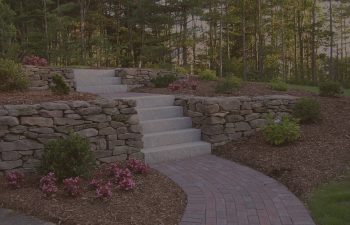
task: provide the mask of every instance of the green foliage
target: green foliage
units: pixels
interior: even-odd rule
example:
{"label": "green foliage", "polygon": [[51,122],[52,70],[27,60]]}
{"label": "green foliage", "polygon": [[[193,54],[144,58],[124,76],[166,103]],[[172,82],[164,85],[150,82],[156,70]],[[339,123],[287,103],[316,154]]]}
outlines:
{"label": "green foliage", "polygon": [[183,67],[176,67],[176,70],[175,70],[177,74],[183,75],[187,75],[191,73],[190,72],[187,68]]}
{"label": "green foliage", "polygon": [[11,60],[3,59],[0,58],[0,90],[3,91],[11,91],[16,90],[23,91],[27,89],[28,87],[28,79],[26,75],[22,69],[22,65],[18,64]]}
{"label": "green foliage", "polygon": [[71,177],[78,177],[76,176],[88,177],[90,173],[94,167],[95,163],[95,159],[90,149],[89,141],[81,137],[76,134],[70,133],[68,137],[64,139],[60,139],[52,141],[45,145],[42,162],[39,169],[42,174],[46,174],[52,171],[60,180]]}
{"label": "green foliage", "polygon": [[293,116],[297,118],[303,123],[307,123],[314,122],[318,121],[321,117],[321,110],[320,103],[314,99],[308,98],[303,98],[299,100],[298,100],[293,109]]}
{"label": "green foliage", "polygon": [[219,81],[216,87],[216,93],[229,94],[236,90],[241,86],[242,82],[242,81],[240,78],[236,77],[228,77],[224,79]]}
{"label": "green foliage", "polygon": [[288,90],[288,84],[282,81],[283,80],[274,79],[276,80],[272,80],[269,85],[271,86],[269,87],[273,90],[278,91],[282,91],[284,92]]}
{"label": "green foliage", "polygon": [[70,89],[69,87],[61,76],[57,74],[56,74],[52,77],[53,85],[51,88],[52,92],[58,95],[68,95],[70,91]]}
{"label": "green foliage", "polygon": [[199,74],[199,77],[201,80],[214,81],[218,79],[216,75],[216,72],[212,70],[207,69],[203,71]]}
{"label": "green foliage", "polygon": [[169,75],[169,74],[167,75],[159,76],[155,78],[151,79],[151,81],[155,86],[157,88],[164,88],[169,86],[169,84],[170,84],[177,80],[177,76],[175,75]]}
{"label": "green foliage", "polygon": [[342,87],[340,83],[335,81],[324,81],[319,84],[319,89],[321,97],[322,96],[333,97],[342,95],[343,93]]}
{"label": "green foliage", "polygon": [[294,142],[298,140],[300,136],[300,126],[297,121],[297,120],[287,117],[283,117],[281,121],[277,122],[270,118],[269,121],[268,125],[263,129],[263,135],[265,140],[269,143],[277,146],[285,144]]}
{"label": "green foliage", "polygon": [[323,186],[313,193],[308,204],[314,219],[317,224],[328,225],[348,225],[350,220],[350,209],[349,205],[350,201],[350,174],[347,174],[343,179],[336,181],[330,183]]}

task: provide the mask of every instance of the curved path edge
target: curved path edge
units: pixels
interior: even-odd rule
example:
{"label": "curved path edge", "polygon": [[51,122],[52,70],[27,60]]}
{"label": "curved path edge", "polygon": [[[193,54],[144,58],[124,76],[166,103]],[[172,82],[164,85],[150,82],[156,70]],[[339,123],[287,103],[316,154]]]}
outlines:
{"label": "curved path edge", "polygon": [[302,202],[284,186],[272,178],[268,177],[257,171],[230,161],[211,155],[207,155],[178,161],[168,162],[152,165],[153,168],[168,176],[174,181],[184,190],[187,195],[188,203],[180,225],[315,225],[315,224]]}
{"label": "curved path edge", "polygon": [[0,208],[0,224],[3,225],[54,225],[54,223],[48,222],[46,222],[34,217],[25,215],[20,213],[13,210]]}

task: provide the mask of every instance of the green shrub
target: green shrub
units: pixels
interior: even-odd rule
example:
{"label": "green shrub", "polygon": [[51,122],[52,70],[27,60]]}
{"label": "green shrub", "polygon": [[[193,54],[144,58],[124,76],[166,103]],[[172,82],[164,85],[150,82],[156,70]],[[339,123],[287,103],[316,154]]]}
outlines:
{"label": "green shrub", "polygon": [[218,79],[216,75],[216,72],[212,70],[206,69],[207,70],[203,70],[199,75],[199,78],[202,80],[214,81]]}
{"label": "green shrub", "polygon": [[69,87],[60,75],[56,74],[52,77],[53,85],[51,88],[52,92],[58,95],[68,95],[70,91],[70,89]]}
{"label": "green shrub", "polygon": [[90,145],[88,141],[81,137],[76,134],[71,133],[68,137],[64,139],[60,139],[52,141],[45,145],[43,157],[39,170],[42,174],[46,174],[52,172],[61,180],[66,178],[79,176],[84,177],[88,177],[90,173],[94,167],[95,163],[95,159],[90,149]]}
{"label": "green shrub", "polygon": [[15,61],[4,59],[0,59],[0,90],[3,91],[7,91],[16,90],[23,91],[28,88],[28,79],[23,70],[22,69],[21,65],[14,62]]}
{"label": "green shrub", "polygon": [[216,86],[216,93],[229,94],[238,89],[241,85],[242,81],[240,78],[236,77],[227,77],[226,79],[220,80]]}
{"label": "green shrub", "polygon": [[342,95],[343,93],[342,87],[340,83],[333,81],[325,81],[320,83],[319,86],[320,95],[323,96],[331,97],[338,96]]}
{"label": "green shrub", "polygon": [[287,83],[286,83],[281,80],[272,80],[270,83],[270,87],[272,90],[279,91],[286,91],[288,90],[288,86]]}
{"label": "green shrub", "polygon": [[156,88],[164,88],[169,86],[169,84],[170,84],[177,80],[177,76],[175,75],[163,75],[165,76],[161,76],[151,79],[151,82],[154,84]]}
{"label": "green shrub", "polygon": [[287,117],[283,117],[282,120],[277,122],[271,119],[269,119],[269,123],[268,124],[263,130],[263,135],[265,140],[269,143],[276,146],[297,141],[299,139],[300,135],[300,127],[297,121],[297,120]]}
{"label": "green shrub", "polygon": [[175,70],[177,74],[184,75],[190,74],[190,72],[187,68],[183,67],[176,67],[176,70]]}
{"label": "green shrub", "polygon": [[321,118],[321,110],[320,103],[313,99],[309,98],[303,98],[299,100],[298,100],[296,104],[293,109],[293,115],[300,120],[300,122],[304,123],[315,122]]}

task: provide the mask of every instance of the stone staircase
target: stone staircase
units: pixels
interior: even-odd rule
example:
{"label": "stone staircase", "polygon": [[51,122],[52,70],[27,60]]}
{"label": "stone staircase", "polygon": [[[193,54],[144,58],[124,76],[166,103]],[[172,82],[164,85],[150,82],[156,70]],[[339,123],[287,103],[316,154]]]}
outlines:
{"label": "stone staircase", "polygon": [[201,131],[198,129],[193,129],[191,118],[183,116],[183,108],[180,106],[174,106],[175,96],[167,95],[155,95],[138,93],[127,93],[127,85],[121,85],[120,78],[116,77],[114,70],[75,70],[75,83],[77,91],[83,92],[94,93],[106,98],[115,98],[132,99],[136,100],[138,114],[143,133],[143,147],[142,151],[145,155],[145,161],[150,164],[173,160],[177,160],[211,153],[211,144],[201,141]]}
{"label": "stone staircase", "polygon": [[127,91],[127,85],[122,85],[120,78],[115,76],[115,70],[105,70],[83,69],[74,69],[74,77],[76,90],[79,92],[83,92],[90,93],[99,94],[118,93]]}

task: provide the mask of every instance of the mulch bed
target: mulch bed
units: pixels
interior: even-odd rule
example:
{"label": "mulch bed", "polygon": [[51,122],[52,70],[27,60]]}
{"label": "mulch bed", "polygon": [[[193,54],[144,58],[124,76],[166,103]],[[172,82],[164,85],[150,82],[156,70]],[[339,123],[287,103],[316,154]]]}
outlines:
{"label": "mulch bed", "polygon": [[135,88],[132,92],[145,93],[164,94],[177,95],[182,94],[186,95],[203,96],[209,97],[220,96],[250,96],[273,95],[278,95],[285,94],[297,96],[311,96],[315,94],[304,91],[297,90],[291,89],[286,92],[282,92],[271,90],[268,85],[269,84],[264,83],[252,82],[247,82],[243,83],[241,87],[236,91],[231,94],[219,94],[215,93],[215,88],[217,84],[217,81],[210,81],[198,80],[198,86],[196,90],[182,89],[183,90],[172,91],[167,88],[159,88],[145,87]]}
{"label": "mulch bed", "polygon": [[258,134],[247,140],[230,143],[224,146],[215,149],[215,154],[222,157],[248,166],[258,170],[276,179],[285,185],[293,192],[303,200],[306,201],[310,193],[320,185],[340,176],[350,168],[350,98],[328,98],[314,97],[319,100],[322,106],[323,120],[316,124],[302,125],[302,135],[301,140],[293,144],[280,147],[272,147],[264,141],[262,135]]}
{"label": "mulch bed", "polygon": [[57,95],[53,94],[50,90],[43,90],[41,91],[28,91],[20,92],[16,91],[12,92],[0,92],[0,105],[13,104],[11,105],[29,104],[33,104],[45,102],[58,101],[82,100],[84,101],[96,99],[96,95],[85,93],[73,92],[73,91],[68,95]]}
{"label": "mulch bed", "polygon": [[95,191],[91,190],[85,190],[81,197],[75,198],[69,197],[60,190],[55,197],[49,198],[44,197],[43,193],[38,189],[39,177],[33,175],[27,178],[23,187],[17,190],[11,190],[6,185],[3,177],[0,177],[0,207],[13,209],[34,216],[59,224],[70,225],[76,225],[80,224],[89,225],[177,225],[182,217],[186,204],[186,195],[176,184],[166,177],[152,169],[146,176],[142,175],[135,176],[136,188],[132,191],[128,192],[114,189],[112,198],[108,200],[100,200],[95,198]]}

